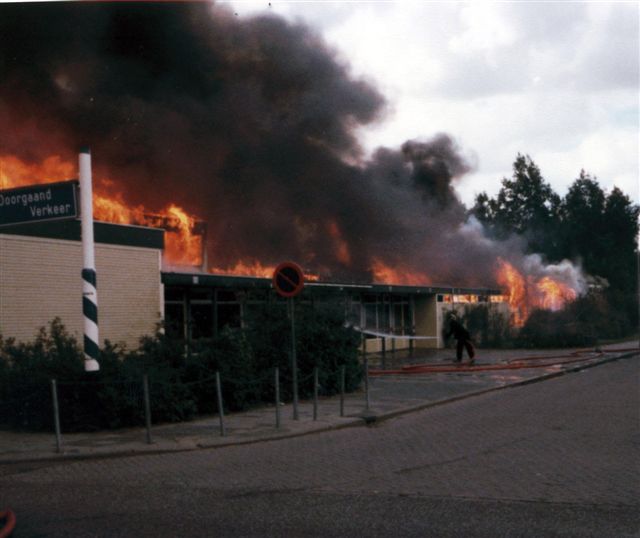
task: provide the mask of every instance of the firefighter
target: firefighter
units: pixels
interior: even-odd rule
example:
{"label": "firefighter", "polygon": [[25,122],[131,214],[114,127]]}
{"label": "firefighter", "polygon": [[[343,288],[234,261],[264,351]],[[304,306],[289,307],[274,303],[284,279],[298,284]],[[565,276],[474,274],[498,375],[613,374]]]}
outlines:
{"label": "firefighter", "polygon": [[457,341],[456,350],[456,356],[455,363],[462,363],[463,348],[466,349],[469,356],[469,365],[473,365],[474,363],[475,350],[471,340],[470,334],[466,328],[459,322],[456,315],[452,315],[449,324],[449,330],[445,337],[449,338],[452,334]]}

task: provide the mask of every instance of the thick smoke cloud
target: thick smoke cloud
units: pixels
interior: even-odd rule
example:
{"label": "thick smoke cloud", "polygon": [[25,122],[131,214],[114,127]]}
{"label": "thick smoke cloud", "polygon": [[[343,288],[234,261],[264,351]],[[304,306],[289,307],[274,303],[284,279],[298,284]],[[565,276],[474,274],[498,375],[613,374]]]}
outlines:
{"label": "thick smoke cloud", "polygon": [[355,137],[355,128],[377,121],[385,114],[385,99],[373,86],[350,77],[349,70],[311,29],[270,16],[239,20],[228,9],[204,3],[95,3],[5,4],[0,7],[0,123],[6,127],[0,151],[34,162],[56,153],[72,160],[79,145],[89,144],[94,156],[95,176],[112,179],[130,203],[158,209],[173,201],[208,222],[209,261],[221,268],[246,258],[272,264],[289,257],[333,279],[371,280],[370,267],[375,259],[427,273],[435,283],[493,285],[492,267],[499,249],[464,231],[465,211],[451,184],[470,169],[452,139],[442,133],[429,140],[408,141],[399,149],[381,148],[366,162]]}

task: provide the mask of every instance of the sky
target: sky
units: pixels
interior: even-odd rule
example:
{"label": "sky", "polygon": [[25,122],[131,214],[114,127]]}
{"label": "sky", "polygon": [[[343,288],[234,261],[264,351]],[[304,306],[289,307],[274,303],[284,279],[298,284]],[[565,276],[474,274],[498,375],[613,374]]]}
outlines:
{"label": "sky", "polygon": [[359,131],[359,139],[368,153],[380,146],[396,148],[408,139],[428,139],[441,132],[450,134],[474,169],[454,185],[461,200],[469,207],[481,190],[495,196],[504,177],[511,177],[513,161],[518,153],[530,155],[554,190],[563,196],[582,169],[599,180],[600,185],[609,191],[616,185],[637,202],[639,198],[639,4],[635,2],[509,2],[492,3],[414,2],[286,2],[276,1],[225,2],[240,18],[268,12],[309,26],[322,36],[355,78],[371,81],[389,102],[382,120]]}

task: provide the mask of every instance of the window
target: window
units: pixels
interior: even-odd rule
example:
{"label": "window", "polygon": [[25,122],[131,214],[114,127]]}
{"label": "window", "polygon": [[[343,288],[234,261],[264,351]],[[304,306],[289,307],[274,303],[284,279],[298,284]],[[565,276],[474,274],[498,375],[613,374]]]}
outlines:
{"label": "window", "polygon": [[237,328],[241,327],[242,321],[242,307],[237,293],[232,291],[222,290],[216,290],[216,329],[219,331],[226,327]]}
{"label": "window", "polygon": [[178,339],[184,338],[184,307],[183,303],[169,302],[165,304],[165,332],[168,337]]}
{"label": "window", "polygon": [[213,337],[213,306],[211,301],[195,301],[191,303],[191,338],[195,339],[202,338],[209,338]]}
{"label": "window", "polygon": [[217,306],[217,329],[222,331],[225,327],[238,328],[241,326],[241,304],[219,304]]}

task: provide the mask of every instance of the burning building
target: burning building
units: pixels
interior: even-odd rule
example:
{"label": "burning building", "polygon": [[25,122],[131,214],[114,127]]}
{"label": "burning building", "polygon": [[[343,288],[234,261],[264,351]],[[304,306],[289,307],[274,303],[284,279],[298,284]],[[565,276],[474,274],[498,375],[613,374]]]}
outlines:
{"label": "burning building", "polygon": [[[271,297],[267,278],[280,260],[294,259],[314,275],[306,293],[310,298],[341,289],[346,311],[365,328],[375,323],[375,332],[415,330],[416,334],[437,335],[437,305],[453,304],[454,296],[468,302],[508,295],[515,325],[521,324],[535,304],[558,305],[580,291],[579,280],[569,267],[550,267],[524,256],[518,240],[489,241],[468,217],[454,186],[472,167],[454,140],[445,133],[406,142],[398,148],[380,148],[368,156],[358,144],[357,131],[380,120],[386,112],[386,100],[373,85],[353,77],[349,69],[312,29],[268,15],[241,20],[225,7],[207,3],[67,3],[0,5],[0,48],[3,82],[0,92],[0,121],[10,134],[0,144],[0,189],[75,177],[75,147],[89,143],[94,155],[94,214],[105,234],[99,248],[113,247],[113,234],[141,238],[136,244],[114,243],[125,252],[140,252],[150,288],[147,300],[129,306],[147,321],[131,334],[105,331],[104,337],[131,342],[166,317],[185,336],[205,335],[226,322],[238,323],[256,293]],[[52,276],[34,254],[34,280],[20,284],[31,266],[10,248],[43,248],[49,261],[76,255],[56,248],[63,243],[72,250],[77,238],[70,228],[51,238],[42,227],[32,232],[2,230],[0,330],[10,337],[15,308],[21,308],[15,286],[36,289],[45,281],[50,290],[67,276]],[[122,263],[122,284],[99,283],[121,305],[130,300],[125,274],[139,270]],[[25,338],[57,312],[44,308],[33,313]],[[161,249],[155,236],[154,225],[165,229]]]}
{"label": "burning building", "polygon": [[[159,323],[163,323],[170,336],[182,339],[210,338],[224,327],[241,327],[252,309],[267,303],[284,306],[284,302],[273,290],[271,279],[265,276],[225,275],[183,270],[179,272],[161,269],[166,236],[173,233],[155,228],[96,222],[95,227],[101,338],[135,347],[141,335],[152,334]],[[79,304],[79,268],[81,264],[80,224],[77,219],[3,227],[0,231],[0,326],[2,335],[24,341],[32,340],[39,328],[58,316],[77,338],[82,334],[82,314]],[[504,310],[503,295],[496,289],[373,283],[365,284],[313,280],[307,283],[299,301],[309,304],[332,302],[344,308],[346,321],[364,332],[368,351],[442,346],[442,326],[446,309],[470,303],[485,303]]]}

